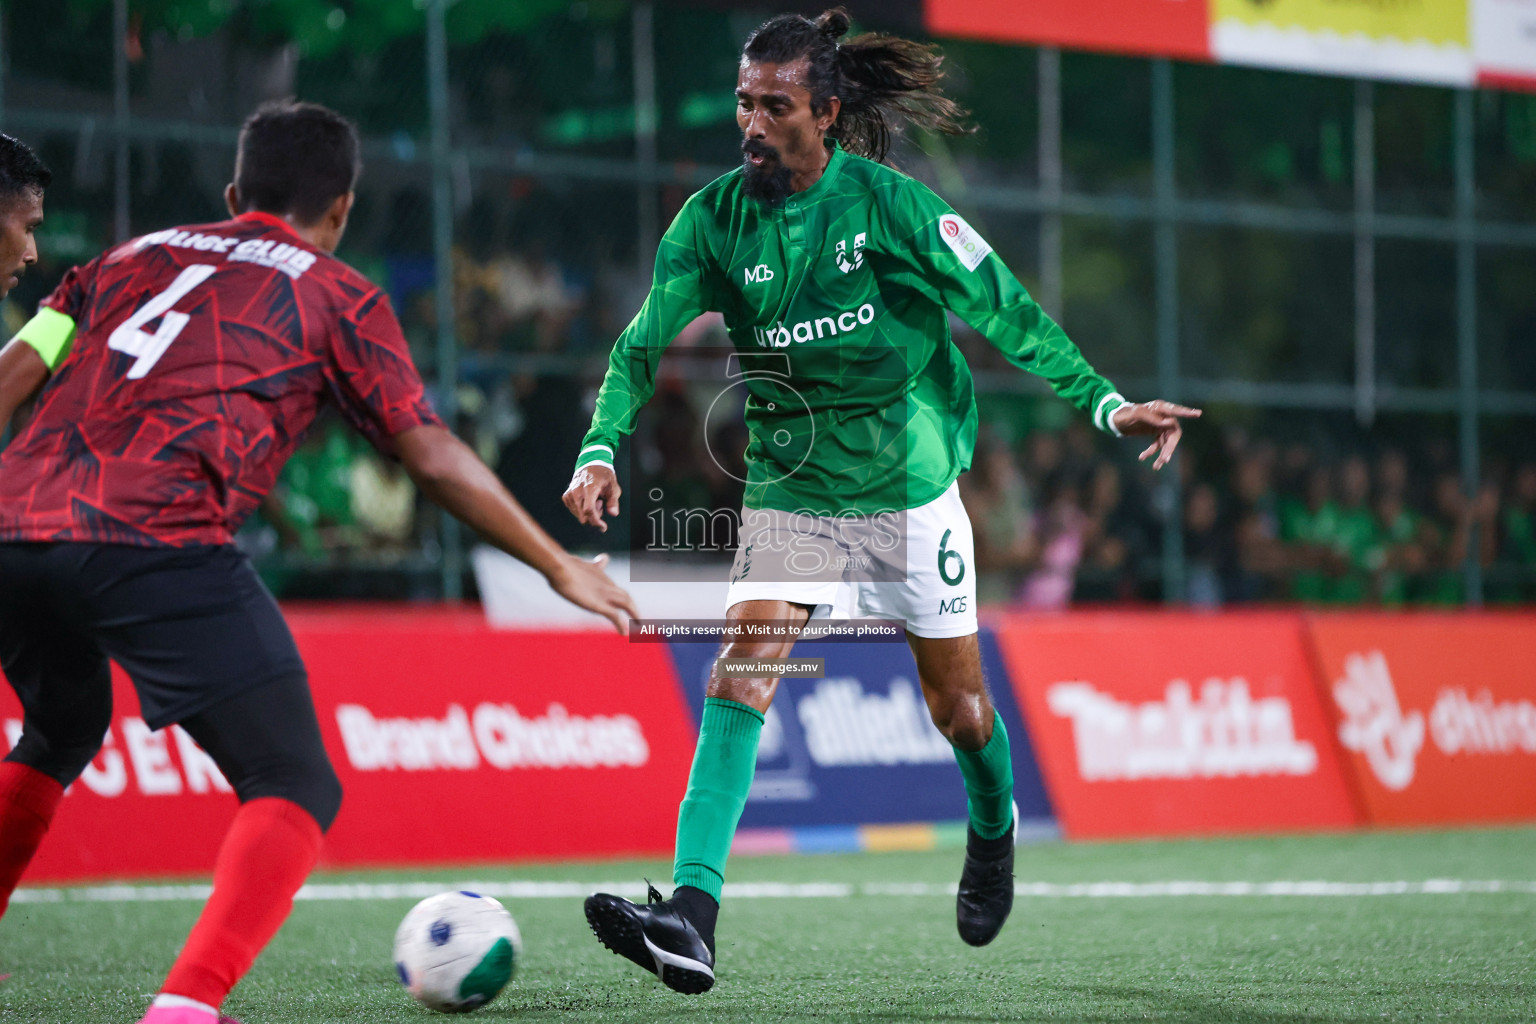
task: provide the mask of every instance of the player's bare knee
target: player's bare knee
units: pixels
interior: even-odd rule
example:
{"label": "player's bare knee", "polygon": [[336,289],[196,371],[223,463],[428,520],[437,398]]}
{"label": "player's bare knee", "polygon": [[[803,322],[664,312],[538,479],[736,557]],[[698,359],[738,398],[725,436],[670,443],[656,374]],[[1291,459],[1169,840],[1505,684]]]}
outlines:
{"label": "player's bare knee", "polygon": [[733,659],[782,659],[789,655],[794,645],[792,641],[772,639],[750,640],[733,640],[722,647],[719,657]]}
{"label": "player's bare knee", "polygon": [[990,722],[984,723],[973,717],[968,717],[959,723],[952,723],[949,736],[950,742],[959,749],[976,752],[986,746],[990,731]]}
{"label": "player's bare knee", "polygon": [[719,662],[724,659],[757,661],[782,659],[788,656],[794,645],[790,642],[771,640],[735,640],[723,646],[711,675],[706,694],[712,698],[732,701],[763,709],[771,703],[778,684],[777,677],[724,675]]}
{"label": "player's bare knee", "polygon": [[976,751],[985,747],[990,738],[992,719],[990,704],[983,708],[980,702],[972,700],[955,700],[941,702],[930,707],[931,717],[935,726],[953,746],[965,751]]}

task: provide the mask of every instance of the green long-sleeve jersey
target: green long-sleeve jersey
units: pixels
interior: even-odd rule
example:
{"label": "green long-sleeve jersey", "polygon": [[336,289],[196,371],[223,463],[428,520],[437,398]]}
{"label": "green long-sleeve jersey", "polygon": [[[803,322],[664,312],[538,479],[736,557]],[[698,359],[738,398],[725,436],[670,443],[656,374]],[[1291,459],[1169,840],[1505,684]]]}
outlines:
{"label": "green long-sleeve jersey", "polygon": [[744,389],[748,443],[745,506],[826,515],[916,508],[940,495],[971,463],[978,418],[970,370],[950,337],[946,309],[974,327],[1015,364],[1048,380],[1057,393],[1093,416],[1096,427],[1113,432],[1111,416],[1125,401],[1035,302],[981,236],[929,188],[890,167],[851,155],[829,141],[830,161],[818,182],[774,208],[745,194],[739,169],[717,179],[689,199],[660,242],[650,295],[615,345],[576,467],[611,461],[654,389],[659,359],[676,334],[703,311],[719,311],[739,357],[730,360],[736,376],[721,387]]}

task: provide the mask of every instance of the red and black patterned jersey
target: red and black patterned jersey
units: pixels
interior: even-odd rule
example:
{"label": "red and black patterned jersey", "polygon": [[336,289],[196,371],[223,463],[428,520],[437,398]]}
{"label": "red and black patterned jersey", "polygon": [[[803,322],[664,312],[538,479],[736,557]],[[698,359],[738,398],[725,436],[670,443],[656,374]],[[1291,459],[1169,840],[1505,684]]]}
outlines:
{"label": "red and black patterned jersey", "polygon": [[43,304],[75,320],[74,346],[40,393],[33,417],[0,457],[0,540],[87,541],[153,546],[226,543],[267,493],[328,397],[382,451],[390,453],[392,436],[418,425],[439,424],[385,293],[342,262],[300,240],[280,218],[248,213],[231,221],[165,230],[133,240],[70,272]]}

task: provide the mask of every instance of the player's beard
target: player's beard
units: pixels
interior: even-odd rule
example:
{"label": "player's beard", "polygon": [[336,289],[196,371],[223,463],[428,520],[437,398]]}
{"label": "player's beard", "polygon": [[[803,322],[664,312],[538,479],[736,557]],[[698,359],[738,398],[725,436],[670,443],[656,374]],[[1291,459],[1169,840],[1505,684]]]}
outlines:
{"label": "player's beard", "polygon": [[[742,143],[743,161],[743,185],[745,193],[771,207],[781,206],[791,193],[791,172],[782,162],[778,150],[756,139],[747,139]],[[763,165],[754,165],[747,157],[752,154],[764,156]]]}

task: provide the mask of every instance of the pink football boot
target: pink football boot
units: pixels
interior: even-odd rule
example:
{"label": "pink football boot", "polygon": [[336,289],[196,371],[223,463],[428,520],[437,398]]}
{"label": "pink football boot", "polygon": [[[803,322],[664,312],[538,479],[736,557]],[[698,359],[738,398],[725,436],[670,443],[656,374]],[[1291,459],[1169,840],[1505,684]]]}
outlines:
{"label": "pink football boot", "polygon": [[241,1024],[236,1019],[221,1014],[216,1017],[199,1008],[180,1006],[151,1006],[138,1024]]}

